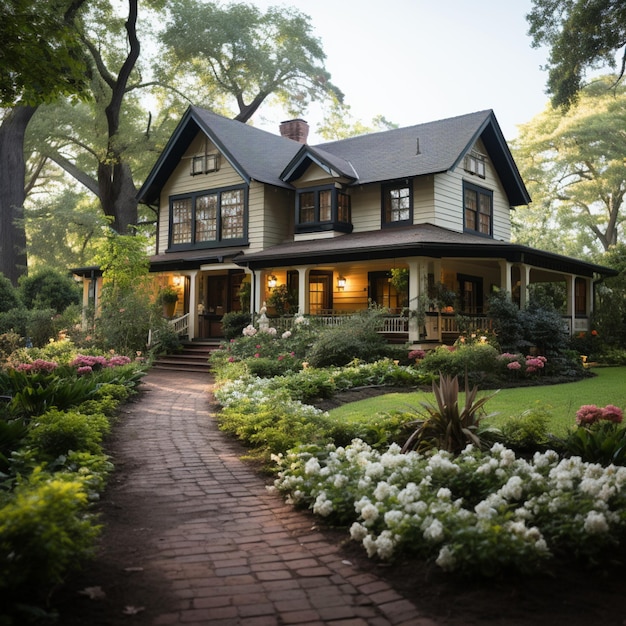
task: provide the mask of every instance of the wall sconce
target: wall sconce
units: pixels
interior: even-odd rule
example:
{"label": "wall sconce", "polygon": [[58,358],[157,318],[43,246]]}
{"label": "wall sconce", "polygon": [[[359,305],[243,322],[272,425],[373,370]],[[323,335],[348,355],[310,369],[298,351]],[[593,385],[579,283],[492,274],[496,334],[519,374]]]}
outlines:
{"label": "wall sconce", "polygon": [[267,285],[268,283],[268,288],[271,289],[275,288],[277,285],[277,280],[276,276],[272,274],[268,276],[268,280]]}
{"label": "wall sconce", "polygon": [[182,285],[183,281],[183,277],[179,275],[175,275],[173,279],[173,283],[176,287],[180,287]]}
{"label": "wall sconce", "polygon": [[337,287],[339,290],[343,290],[345,288],[346,284],[346,279],[345,277],[340,275],[337,280]]}

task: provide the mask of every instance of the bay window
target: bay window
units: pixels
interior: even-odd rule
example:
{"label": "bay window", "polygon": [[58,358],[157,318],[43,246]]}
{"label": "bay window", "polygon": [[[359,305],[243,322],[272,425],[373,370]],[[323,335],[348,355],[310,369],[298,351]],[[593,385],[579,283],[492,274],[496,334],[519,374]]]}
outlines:
{"label": "bay window", "polygon": [[330,230],[339,230],[345,232],[351,232],[352,228],[351,220],[350,201],[349,195],[333,187],[320,187],[298,191],[296,202],[296,232],[301,233]]}

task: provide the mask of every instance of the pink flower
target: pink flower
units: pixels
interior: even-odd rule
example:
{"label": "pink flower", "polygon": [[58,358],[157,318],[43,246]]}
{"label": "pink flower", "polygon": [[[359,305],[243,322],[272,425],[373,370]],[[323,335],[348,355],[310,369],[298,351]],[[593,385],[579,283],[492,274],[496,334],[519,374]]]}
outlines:
{"label": "pink flower", "polygon": [[78,368],[77,369],[77,373],[79,376],[84,375],[91,374],[93,371],[92,367],[88,366],[82,366]]}
{"label": "pink flower", "polygon": [[614,405],[606,405],[602,410],[602,417],[601,419],[616,423],[621,423],[623,419],[623,414],[622,410],[618,407]]}
{"label": "pink flower", "polygon": [[594,405],[582,405],[576,413],[576,421],[577,425],[581,426],[588,425],[595,423],[602,418],[602,409]]}
{"label": "pink flower", "polygon": [[261,354],[260,356],[260,352],[259,354],[258,352],[254,354],[255,358],[260,358]]}
{"label": "pink flower", "polygon": [[521,364],[517,361],[512,361],[507,364],[507,368],[510,370],[517,370],[521,369]]}
{"label": "pink flower", "polygon": [[408,356],[409,360],[413,360],[422,359],[426,356],[426,352],[425,351],[420,349],[416,349],[409,352]]}

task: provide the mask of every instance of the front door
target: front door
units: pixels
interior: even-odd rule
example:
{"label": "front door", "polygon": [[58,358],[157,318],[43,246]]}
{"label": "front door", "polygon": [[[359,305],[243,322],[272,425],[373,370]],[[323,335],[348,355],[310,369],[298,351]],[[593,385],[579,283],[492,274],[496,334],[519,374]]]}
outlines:
{"label": "front door", "polygon": [[221,321],[222,316],[228,311],[228,276],[224,275],[207,276],[206,285],[205,328],[205,336],[210,337],[223,337]]}
{"label": "front door", "polygon": [[461,312],[468,314],[479,314],[483,313],[483,282],[481,277],[458,274],[458,278],[460,289],[460,298]]}
{"label": "front door", "polygon": [[318,271],[312,270],[309,275],[309,311],[311,315],[317,315],[331,310],[333,305],[332,302],[332,272]]}

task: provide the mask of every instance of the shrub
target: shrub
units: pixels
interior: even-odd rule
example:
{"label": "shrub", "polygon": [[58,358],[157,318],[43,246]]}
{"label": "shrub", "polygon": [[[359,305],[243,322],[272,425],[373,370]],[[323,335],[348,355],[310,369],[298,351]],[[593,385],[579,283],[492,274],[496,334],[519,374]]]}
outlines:
{"label": "shrub", "polygon": [[533,408],[525,411],[519,415],[510,417],[501,428],[501,433],[504,444],[508,447],[517,451],[532,452],[539,450],[545,447],[549,440],[548,425],[551,417],[548,410],[540,408]]}
{"label": "shrub", "polygon": [[320,433],[324,433],[324,428],[320,428],[320,423],[324,421],[324,414],[315,408],[290,399],[286,392],[275,390],[271,392],[242,399],[232,405],[223,408],[218,417],[219,428],[235,435],[251,447],[256,456],[269,462],[271,454],[282,453],[295,446],[307,442],[320,440]]}
{"label": "shrub", "polygon": [[469,382],[473,385],[489,381],[493,382],[493,378],[498,368],[497,358],[499,354],[497,350],[488,343],[478,344],[462,345],[453,348],[445,346],[440,347],[428,353],[420,363],[419,367],[423,371],[433,374],[441,373],[452,377],[456,376],[464,378],[467,374]]}
{"label": "shrub", "polygon": [[250,313],[243,311],[233,311],[225,314],[222,319],[222,327],[224,335],[227,340],[241,338],[243,329],[251,323],[252,319]]}
{"label": "shrub", "polygon": [[584,462],[597,463],[606,466],[612,464],[621,466],[626,465],[626,429],[616,423],[602,421],[586,427],[579,427],[570,432],[562,442],[564,453],[569,456],[580,457]]}
{"label": "shrub", "polygon": [[4,361],[16,350],[23,345],[22,337],[17,333],[9,331],[0,335],[0,361]]}
{"label": "shrub", "polygon": [[39,347],[46,346],[51,340],[55,339],[57,334],[54,319],[56,313],[54,309],[37,309],[29,311],[26,324],[26,334],[32,346]]}
{"label": "shrub", "polygon": [[32,275],[21,277],[19,281],[19,291],[23,304],[30,309],[52,309],[57,313],[63,312],[70,304],[80,304],[81,289],[70,276],[64,275],[53,269],[43,269]]}
{"label": "shrub", "polygon": [[292,503],[312,509],[314,513],[350,528],[350,536],[361,543],[369,555],[388,560],[409,553],[431,559],[444,570],[471,575],[494,576],[506,571],[537,572],[556,556],[563,555],[597,563],[608,557],[625,533],[625,523],[621,512],[626,502],[623,487],[625,473],[572,459],[561,460],[553,450],[535,454],[532,460],[517,459],[513,451],[495,443],[487,453],[468,445],[457,457],[440,450],[424,456],[416,453],[401,454],[398,445],[378,452],[357,439],[348,446],[305,446],[277,459],[280,472],[274,486],[288,495]]}
{"label": "shrub", "polygon": [[357,359],[368,362],[372,362],[387,355],[387,343],[378,330],[378,321],[375,317],[355,315],[339,326],[322,329],[307,356],[309,364],[314,367],[343,366]]}
{"label": "shrub", "polygon": [[28,310],[21,306],[20,306],[9,309],[8,311],[0,311],[0,332],[7,333],[15,333],[25,338],[27,334],[26,326],[29,314]]}
{"label": "shrub", "polygon": [[73,410],[64,412],[52,409],[42,415],[31,425],[27,437],[28,444],[40,452],[42,459],[52,460],[71,451],[82,451],[94,453],[100,453],[102,437],[110,431],[110,423],[105,416],[100,414],[86,415]]}
{"label": "shrub", "polygon": [[86,512],[88,498],[83,482],[78,478],[48,476],[36,469],[28,480],[20,483],[10,498],[0,510],[0,589],[6,593],[8,589],[23,591],[29,595],[31,602],[34,596],[44,596],[49,590],[51,583],[61,582],[65,573],[78,565],[92,553],[99,528]]}
{"label": "shrub", "polygon": [[19,296],[17,291],[9,279],[0,273],[0,312],[7,312],[20,306]]}

